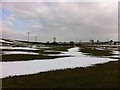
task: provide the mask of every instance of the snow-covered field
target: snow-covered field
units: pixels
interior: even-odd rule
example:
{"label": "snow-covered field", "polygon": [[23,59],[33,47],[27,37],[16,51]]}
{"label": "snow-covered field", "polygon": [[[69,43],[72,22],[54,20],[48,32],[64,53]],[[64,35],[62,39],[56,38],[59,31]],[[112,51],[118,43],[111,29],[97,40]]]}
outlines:
{"label": "snow-covered field", "polygon": [[12,47],[4,46],[0,46],[0,49],[15,49],[28,50],[39,50],[35,48],[23,47]]}
{"label": "snow-covered field", "polygon": [[105,58],[93,57],[84,55],[80,52],[78,52],[79,48],[77,47],[73,48],[72,48],[67,51],[69,52],[63,52],[63,54],[67,55],[71,55],[75,57],[67,57],[54,59],[46,60],[36,60],[24,61],[20,61],[4,62],[0,62],[0,78],[4,78],[10,76],[21,75],[36,74],[34,73],[45,72],[55,70],[64,69],[71,68],[82,67],[86,67],[91,66],[97,64],[110,62],[108,61],[118,61],[118,59],[111,59],[108,57],[109,58]]}

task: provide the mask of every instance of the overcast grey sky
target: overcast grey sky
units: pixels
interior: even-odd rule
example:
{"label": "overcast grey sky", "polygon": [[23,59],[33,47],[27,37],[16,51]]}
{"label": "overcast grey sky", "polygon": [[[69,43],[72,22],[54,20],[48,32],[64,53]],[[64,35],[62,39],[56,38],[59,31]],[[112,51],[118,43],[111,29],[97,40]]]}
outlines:
{"label": "overcast grey sky", "polygon": [[37,36],[37,40],[40,41],[52,41],[52,38],[55,37],[57,38],[57,41],[72,41],[72,40],[76,41],[80,41],[80,40],[84,41],[88,41],[92,39],[97,40],[107,40],[111,39],[116,40],[118,39],[118,3],[116,2],[33,2],[8,2],[4,2],[0,7],[2,10],[2,16],[0,19],[2,21],[0,26],[2,26],[1,33],[2,31],[2,37],[5,38],[19,39],[23,40],[27,40],[27,36],[26,32],[31,32],[30,37],[31,40],[34,40],[34,37]]}

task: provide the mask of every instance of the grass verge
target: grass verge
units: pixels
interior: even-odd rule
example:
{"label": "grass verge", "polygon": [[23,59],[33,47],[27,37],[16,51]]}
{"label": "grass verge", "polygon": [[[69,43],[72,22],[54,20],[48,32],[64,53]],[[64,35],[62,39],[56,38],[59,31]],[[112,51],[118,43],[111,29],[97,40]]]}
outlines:
{"label": "grass verge", "polygon": [[98,50],[94,47],[81,47],[80,50],[80,52],[86,53],[86,54],[94,56],[111,56],[112,55],[112,51],[108,50]]}
{"label": "grass verge", "polygon": [[52,47],[52,50],[59,51],[68,51],[69,48],[72,48],[72,46],[56,46]]}
{"label": "grass verge", "polygon": [[68,55],[64,56],[54,56],[40,55],[31,55],[27,54],[29,55],[21,54],[14,54],[10,55],[2,55],[2,61],[18,61],[31,60],[36,60],[41,59],[39,60],[46,59],[53,59],[63,57],[70,57]]}

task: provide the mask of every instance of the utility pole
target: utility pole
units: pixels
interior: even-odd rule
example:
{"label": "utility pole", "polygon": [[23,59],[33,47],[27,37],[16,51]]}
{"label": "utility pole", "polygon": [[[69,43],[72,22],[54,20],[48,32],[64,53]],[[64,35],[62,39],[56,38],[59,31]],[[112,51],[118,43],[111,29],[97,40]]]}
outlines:
{"label": "utility pole", "polygon": [[28,43],[29,41],[30,33],[32,32],[27,32],[28,38]]}

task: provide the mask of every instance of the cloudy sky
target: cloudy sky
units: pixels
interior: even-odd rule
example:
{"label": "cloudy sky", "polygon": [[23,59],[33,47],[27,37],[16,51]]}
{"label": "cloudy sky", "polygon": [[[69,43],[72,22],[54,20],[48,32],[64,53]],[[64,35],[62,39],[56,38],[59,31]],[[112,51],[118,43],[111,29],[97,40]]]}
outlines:
{"label": "cloudy sky", "polygon": [[2,2],[1,6],[0,4],[0,9],[2,9],[1,15],[0,17],[0,21],[2,21],[0,27],[1,27],[0,32],[2,32],[2,36],[1,37],[5,38],[14,39],[27,40],[27,36],[26,32],[31,32],[30,36],[30,40],[33,41],[35,36],[37,36],[37,41],[52,41],[53,37],[57,37],[57,41],[73,41],[71,40],[78,41],[88,41],[92,39],[97,40],[111,40],[109,39],[117,40],[118,38],[118,7],[117,2]]}

